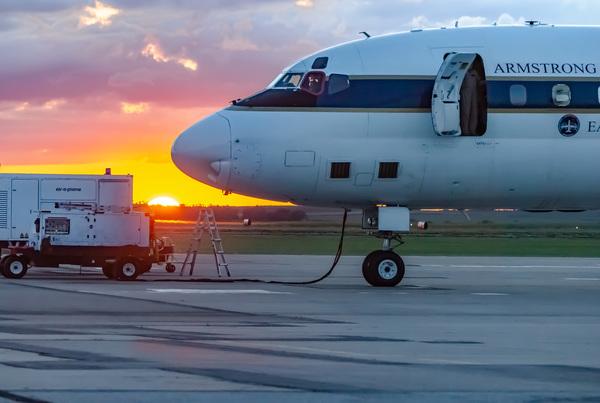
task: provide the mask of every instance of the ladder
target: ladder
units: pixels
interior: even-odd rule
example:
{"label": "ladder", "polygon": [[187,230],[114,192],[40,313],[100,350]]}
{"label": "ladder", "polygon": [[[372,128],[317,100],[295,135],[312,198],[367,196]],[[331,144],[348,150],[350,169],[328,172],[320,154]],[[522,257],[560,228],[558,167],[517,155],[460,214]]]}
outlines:
{"label": "ladder", "polygon": [[222,268],[227,277],[231,277],[228,264],[225,258],[225,253],[213,210],[209,208],[201,208],[194,229],[180,272],[180,276],[183,276],[186,271],[186,267],[189,266],[188,275],[192,277],[197,257],[201,244],[203,234],[206,233],[210,236],[218,277],[222,277]]}

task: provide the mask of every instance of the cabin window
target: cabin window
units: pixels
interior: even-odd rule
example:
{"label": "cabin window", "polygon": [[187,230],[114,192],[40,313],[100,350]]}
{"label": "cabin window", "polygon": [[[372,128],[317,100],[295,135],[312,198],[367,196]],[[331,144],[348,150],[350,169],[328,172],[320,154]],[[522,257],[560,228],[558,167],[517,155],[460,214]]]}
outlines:
{"label": "cabin window", "polygon": [[326,69],[327,67],[329,58],[327,57],[318,57],[320,58],[316,58],[312,65],[312,69]]}
{"label": "cabin window", "polygon": [[598,100],[600,104],[600,86],[598,89]]}
{"label": "cabin window", "polygon": [[331,164],[330,179],[346,179],[350,177],[350,172],[351,162],[332,162]]}
{"label": "cabin window", "polygon": [[552,89],[552,95],[553,101],[556,106],[563,107],[569,106],[571,102],[571,90],[569,86],[565,84],[555,84]]}
{"label": "cabin window", "polygon": [[304,74],[302,73],[286,73],[274,86],[274,88],[297,88],[301,81]]}
{"label": "cabin window", "polygon": [[398,177],[398,171],[399,163],[397,162],[380,162],[379,167],[379,171],[378,178],[383,179],[394,179]]}
{"label": "cabin window", "polygon": [[327,90],[328,95],[333,95],[344,91],[350,87],[350,81],[348,75],[334,74],[330,74],[328,81],[328,92]]}
{"label": "cabin window", "polygon": [[512,85],[510,88],[510,101],[513,106],[522,106],[526,105],[527,101],[527,88],[523,85]]}
{"label": "cabin window", "polygon": [[317,96],[322,94],[324,90],[325,81],[326,77],[325,73],[317,71],[313,71],[306,74],[303,79],[301,83],[301,89],[302,89],[311,94]]}

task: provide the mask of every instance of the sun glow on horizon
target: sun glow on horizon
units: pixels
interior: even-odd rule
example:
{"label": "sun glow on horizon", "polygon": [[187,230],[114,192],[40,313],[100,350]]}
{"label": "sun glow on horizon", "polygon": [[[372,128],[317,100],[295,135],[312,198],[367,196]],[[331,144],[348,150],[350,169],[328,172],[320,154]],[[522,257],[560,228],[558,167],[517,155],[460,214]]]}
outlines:
{"label": "sun glow on horizon", "polygon": [[160,196],[154,198],[148,202],[149,207],[150,206],[154,206],[173,207],[179,207],[181,204],[175,198],[167,196]]}

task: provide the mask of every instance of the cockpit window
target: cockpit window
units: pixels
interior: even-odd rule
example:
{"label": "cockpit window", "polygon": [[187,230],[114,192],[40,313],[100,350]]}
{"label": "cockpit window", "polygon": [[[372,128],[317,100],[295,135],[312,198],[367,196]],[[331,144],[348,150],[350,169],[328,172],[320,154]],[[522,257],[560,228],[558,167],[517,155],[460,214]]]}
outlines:
{"label": "cockpit window", "polygon": [[[265,90],[245,99],[235,101],[234,105],[240,107],[311,107],[337,105],[344,107],[351,107],[367,97],[363,83],[352,84],[349,76],[335,73],[328,76],[322,71],[310,71],[306,73],[284,73],[275,79]],[[386,97],[383,105],[388,105],[389,101]],[[379,85],[388,86],[385,81]]]}
{"label": "cockpit window", "polygon": [[325,73],[318,71],[314,71],[306,74],[303,79],[301,85],[301,89],[313,95],[317,96],[322,94],[324,90],[326,77]]}
{"label": "cockpit window", "polygon": [[327,67],[329,58],[327,57],[318,57],[320,58],[316,58],[312,65],[312,69],[326,69]]}
{"label": "cockpit window", "polygon": [[350,81],[349,76],[345,75],[337,74],[330,74],[328,81],[328,94],[331,95],[337,94],[344,91],[350,87]]}
{"label": "cockpit window", "polygon": [[274,86],[274,88],[297,88],[300,84],[301,80],[304,75],[303,73],[286,73]]}

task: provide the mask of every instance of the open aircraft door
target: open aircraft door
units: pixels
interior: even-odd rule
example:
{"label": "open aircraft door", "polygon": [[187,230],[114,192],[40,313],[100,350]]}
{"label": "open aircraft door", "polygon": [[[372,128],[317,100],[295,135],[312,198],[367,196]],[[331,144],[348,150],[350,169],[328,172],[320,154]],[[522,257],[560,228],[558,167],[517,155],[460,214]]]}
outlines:
{"label": "open aircraft door", "polygon": [[435,132],[440,136],[478,136],[485,134],[487,123],[487,86],[485,80],[485,72],[482,58],[477,54],[471,54],[450,53],[446,57],[440,69],[435,82],[432,97],[432,119]]}

